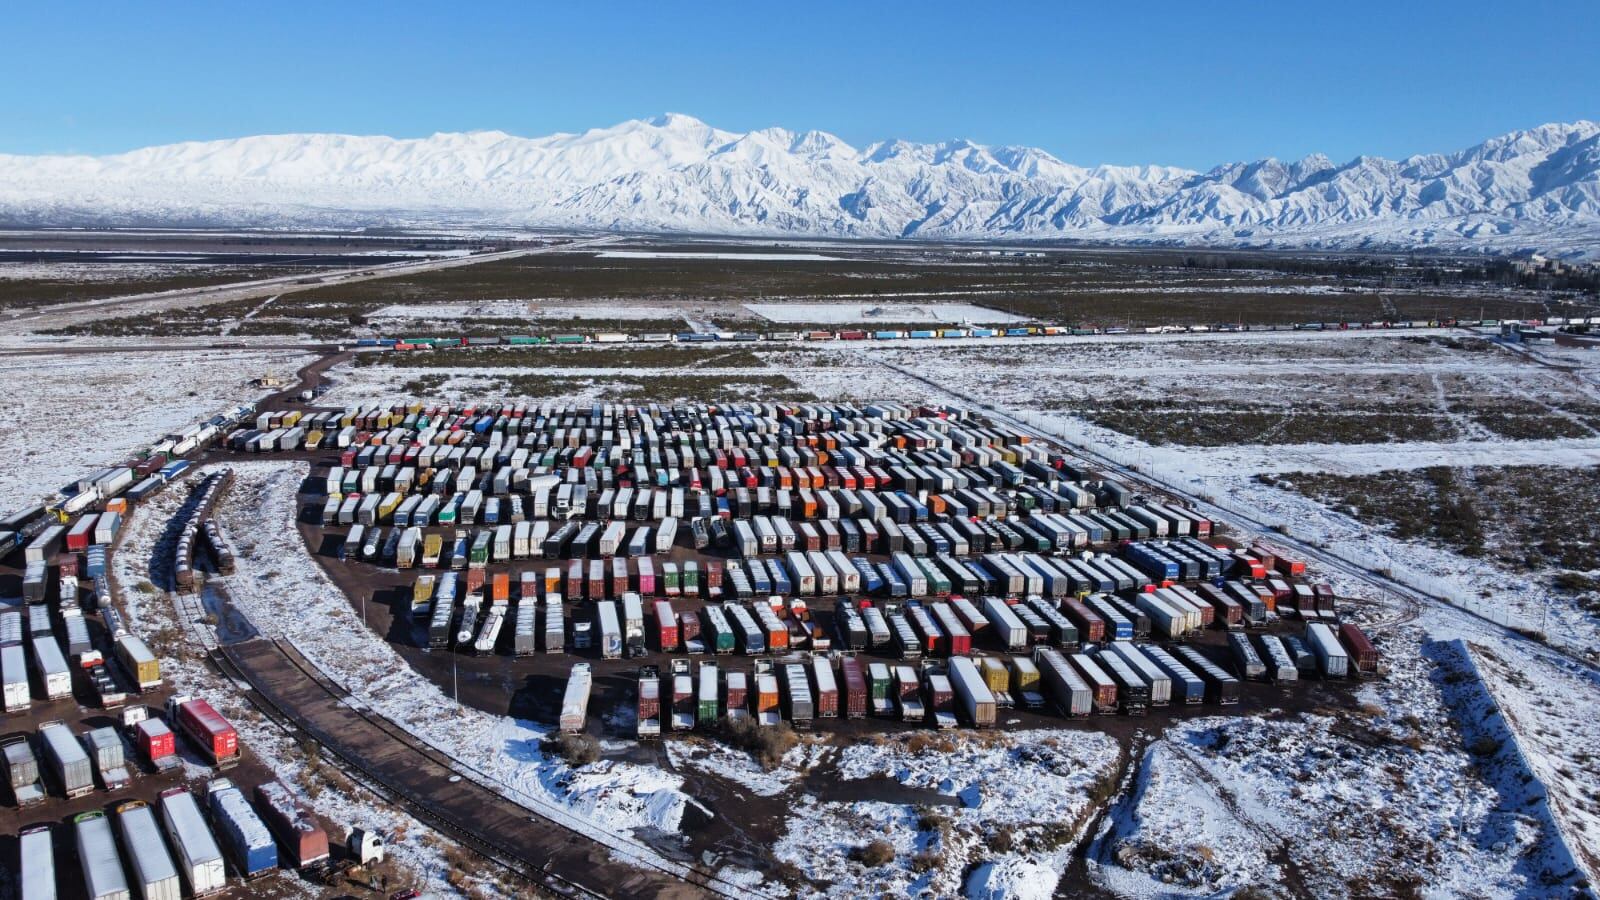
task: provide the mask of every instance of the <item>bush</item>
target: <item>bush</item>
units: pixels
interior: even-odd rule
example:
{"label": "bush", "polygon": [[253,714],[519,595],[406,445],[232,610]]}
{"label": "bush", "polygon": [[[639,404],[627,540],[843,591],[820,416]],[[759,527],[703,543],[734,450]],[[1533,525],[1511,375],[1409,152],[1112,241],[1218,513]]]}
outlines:
{"label": "bush", "polygon": [[991,848],[998,853],[1008,853],[1013,849],[1015,841],[1014,832],[1010,826],[1001,826],[992,836],[989,843]]}
{"label": "bush", "polygon": [[790,725],[783,723],[773,726],[762,726],[749,717],[728,723],[726,730],[726,737],[730,745],[750,753],[763,768],[769,771],[778,767],[787,753],[799,744],[799,738]]}
{"label": "bush", "polygon": [[872,841],[863,847],[858,848],[852,852],[852,857],[869,868],[877,868],[894,861],[896,855],[893,845],[881,839]]}
{"label": "bush", "polygon": [[944,855],[933,851],[923,851],[914,855],[911,862],[912,870],[918,873],[922,873],[942,867],[944,863]]}
{"label": "bush", "polygon": [[595,762],[600,758],[600,745],[598,740],[586,734],[562,734],[546,742],[546,750],[557,753],[569,766],[578,767]]}

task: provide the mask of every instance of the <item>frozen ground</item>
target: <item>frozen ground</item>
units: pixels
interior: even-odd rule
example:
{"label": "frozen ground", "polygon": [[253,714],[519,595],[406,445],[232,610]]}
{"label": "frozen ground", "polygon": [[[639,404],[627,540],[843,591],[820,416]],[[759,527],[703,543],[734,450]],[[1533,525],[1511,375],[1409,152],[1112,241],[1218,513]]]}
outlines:
{"label": "frozen ground", "polygon": [[782,302],[778,303],[746,303],[743,308],[766,320],[778,323],[825,323],[870,325],[874,322],[897,323],[923,322],[956,324],[967,323],[1007,323],[1027,321],[1023,317],[975,305],[947,303],[919,304],[901,302],[875,303],[832,303]]}
{"label": "frozen ground", "polygon": [[0,375],[12,388],[0,409],[0,453],[8,462],[0,471],[0,508],[11,510],[56,498],[59,489],[100,467],[117,463],[168,434],[241,403],[258,399],[265,393],[248,382],[268,372],[287,378],[313,358],[306,354],[278,351],[220,350],[190,351],[175,349],[161,352],[102,352],[0,355]]}
{"label": "frozen ground", "polygon": [[[327,765],[310,760],[294,740],[256,711],[233,685],[204,662],[200,651],[186,638],[186,628],[207,628],[203,623],[181,623],[169,595],[153,586],[167,583],[166,559],[171,549],[158,550],[166,526],[186,498],[194,480],[189,479],[133,508],[111,561],[113,578],[120,588],[130,625],[158,654],[164,678],[181,691],[204,697],[235,725],[244,746],[289,785],[308,806],[339,826],[363,825],[383,831],[389,855],[417,876],[413,886],[426,891],[449,890],[446,883],[454,868],[443,853],[448,844],[421,823],[334,772]],[[188,767],[192,789],[211,776],[211,770],[192,759]],[[493,896],[493,884],[479,884],[478,888]],[[306,897],[319,895],[309,886],[303,886]],[[280,880],[280,884],[302,884],[296,881]]]}
{"label": "frozen ground", "polygon": [[842,260],[838,257],[809,253],[763,253],[759,252],[739,253],[667,251],[624,250],[609,250],[596,253],[596,258],[605,259],[641,260],[645,259],[678,260],[758,261],[801,262],[835,262]]}

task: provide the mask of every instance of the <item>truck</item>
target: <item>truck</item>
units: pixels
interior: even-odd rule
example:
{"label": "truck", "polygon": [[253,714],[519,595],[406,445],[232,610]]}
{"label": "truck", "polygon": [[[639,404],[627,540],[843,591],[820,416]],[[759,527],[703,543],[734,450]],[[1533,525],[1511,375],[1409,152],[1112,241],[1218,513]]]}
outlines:
{"label": "truck", "polygon": [[227,889],[227,872],[222,861],[222,851],[211,834],[193,794],[189,794],[189,788],[167,788],[159,798],[162,809],[162,824],[173,850],[179,870],[189,886],[190,895],[201,897]]}
{"label": "truck", "polygon": [[133,799],[116,806],[118,828],[128,853],[134,879],[144,900],[181,900],[181,883],[177,870],[161,836],[161,830],[149,805],[143,801]]}
{"label": "truck", "polygon": [[660,678],[659,669],[655,666],[643,666],[640,670],[638,680],[636,730],[638,738],[659,737],[661,732]]}
{"label": "truck", "polygon": [[959,708],[963,715],[972,726],[980,728],[994,726],[996,721],[997,703],[995,696],[983,679],[976,664],[966,656],[954,656],[949,661],[948,676]]}
{"label": "truck", "polygon": [[26,734],[18,734],[0,743],[7,772],[7,781],[14,801],[20,809],[45,801],[47,797],[42,780],[38,763]]}
{"label": "truck", "polygon": [[114,727],[105,726],[89,730],[83,736],[83,742],[90,756],[102,786],[106,791],[117,791],[127,787],[131,780],[126,763],[124,742]]}
{"label": "truck", "polygon": [[564,691],[559,720],[560,729],[566,733],[579,733],[585,728],[592,681],[591,668],[589,664],[579,662],[572,666]]}
{"label": "truck", "polygon": [[91,900],[130,900],[130,893],[110,821],[102,811],[94,810],[76,815],[73,820],[77,853],[81,866],[87,897]]}
{"label": "truck", "polygon": [[250,804],[242,791],[227,778],[217,778],[208,783],[206,793],[208,809],[225,849],[236,869],[248,880],[276,870],[278,866],[278,850],[271,833]]}
{"label": "truck", "polygon": [[72,799],[94,792],[95,778],[93,765],[83,746],[63,722],[55,720],[41,724],[39,731],[51,770],[65,797]]}
{"label": "truck", "polygon": [[237,764],[241,753],[237,733],[231,724],[206,701],[178,694],[167,701],[168,718],[187,739],[219,770]]}
{"label": "truck", "polygon": [[278,781],[267,781],[257,786],[254,793],[257,807],[261,810],[263,820],[297,868],[304,868],[330,859],[329,837],[308,809],[301,804],[287,786]]}

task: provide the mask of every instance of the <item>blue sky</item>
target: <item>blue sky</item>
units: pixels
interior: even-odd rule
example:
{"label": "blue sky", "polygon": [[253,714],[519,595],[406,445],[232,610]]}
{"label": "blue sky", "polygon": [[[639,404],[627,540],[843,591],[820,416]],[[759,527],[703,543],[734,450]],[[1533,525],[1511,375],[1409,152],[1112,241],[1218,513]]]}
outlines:
{"label": "blue sky", "polygon": [[888,137],[1034,145],[1072,163],[1162,163],[1202,168],[1227,160],[1324,152],[1340,162],[1361,153],[1389,156],[1459,148],[1495,134],[1548,121],[1600,118],[1600,14],[1594,2],[1227,3],[676,3],[633,4],[525,3],[18,4],[7,10],[0,64],[0,153],[106,153],[183,140],[306,131],[422,136],[438,131],[497,129],[528,136],[579,130],[675,110],[736,132],[770,125],[828,130],[857,145]]}

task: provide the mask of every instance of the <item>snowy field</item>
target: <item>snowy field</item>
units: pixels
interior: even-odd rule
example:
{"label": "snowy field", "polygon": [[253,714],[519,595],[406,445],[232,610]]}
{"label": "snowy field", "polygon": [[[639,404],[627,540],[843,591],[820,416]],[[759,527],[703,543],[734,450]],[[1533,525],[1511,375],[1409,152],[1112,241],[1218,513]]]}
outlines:
{"label": "snowy field", "polygon": [[394,304],[374,311],[369,318],[373,320],[394,320],[403,325],[406,320],[526,319],[532,321],[556,321],[567,319],[632,321],[672,317],[674,313],[652,304],[605,305],[589,302],[577,303],[561,298],[532,298],[524,300],[493,300],[468,303]]}
{"label": "snowy field", "polygon": [[266,392],[249,384],[252,379],[269,373],[288,378],[313,357],[295,352],[234,350],[190,351],[174,349],[160,352],[112,352],[0,355],[0,377],[14,387],[0,410],[0,453],[8,462],[0,471],[0,507],[9,510],[54,499],[61,488],[98,468],[117,463],[168,434],[241,403],[257,400]]}
{"label": "snowy field", "polygon": [[765,253],[759,252],[739,253],[680,251],[611,250],[595,253],[597,259],[646,260],[697,260],[783,262],[832,262],[843,261],[840,257],[809,253]]}
{"label": "snowy field", "polygon": [[900,302],[878,303],[834,303],[782,302],[778,303],[746,303],[744,309],[768,321],[779,323],[870,324],[874,322],[897,323],[925,322],[951,324],[971,323],[976,324],[1010,323],[1028,321],[1023,317],[971,304],[943,303],[921,304]]}

